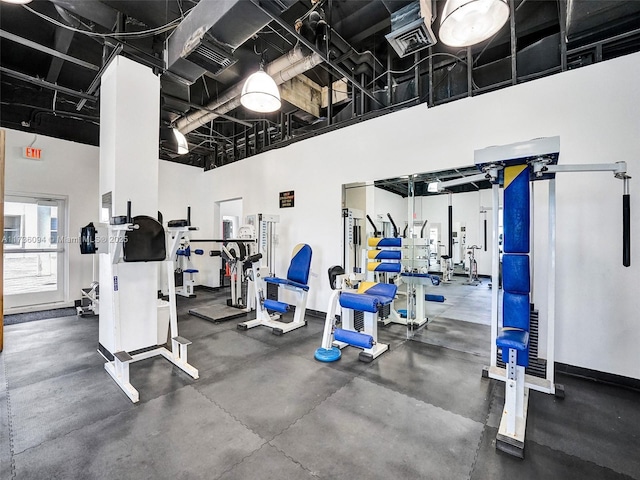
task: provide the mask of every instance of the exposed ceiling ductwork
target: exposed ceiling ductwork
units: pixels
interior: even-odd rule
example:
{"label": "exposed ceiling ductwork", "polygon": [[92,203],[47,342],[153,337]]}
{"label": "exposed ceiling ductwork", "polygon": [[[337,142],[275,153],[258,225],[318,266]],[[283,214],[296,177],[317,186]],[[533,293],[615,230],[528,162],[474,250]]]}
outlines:
{"label": "exposed ceiling ductwork", "polygon": [[[221,114],[227,113],[240,105],[240,96],[244,82],[240,82],[224,92],[218,99],[205,106],[205,110],[199,110],[182,118],[176,123],[176,127],[184,134],[188,133],[201,126],[205,125],[210,122]],[[322,58],[318,54],[313,54],[305,56],[301,48],[298,47],[267,65],[265,71],[273,78],[277,85],[279,85],[313,68],[322,62]],[[217,112],[210,112],[214,110]]]}
{"label": "exposed ceiling ductwork", "polygon": [[[238,60],[233,55],[234,50],[251,38],[269,23],[271,19],[251,1],[243,0],[201,0],[198,4],[193,8],[168,39],[165,52],[167,69],[172,73],[189,84],[194,83],[207,71],[215,75],[232,65]],[[280,0],[281,11],[294,4],[297,0]]]}

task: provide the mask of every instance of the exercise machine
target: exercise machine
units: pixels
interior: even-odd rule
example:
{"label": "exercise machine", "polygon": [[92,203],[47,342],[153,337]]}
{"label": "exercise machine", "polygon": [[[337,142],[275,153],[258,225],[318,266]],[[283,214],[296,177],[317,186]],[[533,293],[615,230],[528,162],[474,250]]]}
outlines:
{"label": "exercise machine", "polygon": [[200,230],[199,228],[191,225],[191,207],[188,205],[186,219],[172,220],[167,223],[169,233],[179,232],[181,237],[179,241],[178,248],[175,253],[174,264],[175,267],[174,272],[175,294],[189,298],[196,298],[194,291],[195,283],[194,275],[199,271],[191,265],[191,254],[203,255],[204,251],[200,249],[191,250],[190,239],[191,232]]}
{"label": "exercise machine", "polygon": [[[96,264],[97,256],[92,256],[92,281],[88,288],[81,288],[81,300],[76,303],[76,311],[79,316],[92,316],[99,315],[99,283],[96,276],[97,268]],[[80,248],[81,254],[95,254],[98,248],[96,245],[96,229],[93,223],[90,223],[81,229],[80,236]]]}
{"label": "exercise machine", "polygon": [[[305,314],[309,288],[308,281],[311,266],[312,250],[308,244],[299,244],[294,247],[290,264],[285,278],[269,276],[266,267],[261,267],[262,253],[255,254],[248,259],[251,264],[251,279],[254,285],[256,304],[256,319],[240,323],[237,327],[240,331],[260,326],[272,328],[272,334],[281,335],[288,332],[306,325]],[[273,285],[277,287],[281,287],[291,293],[295,299],[292,305],[278,300],[266,298],[266,285]],[[293,321],[289,322],[280,321],[281,316],[290,311],[292,306],[295,308]]]}
{"label": "exercise machine", "polygon": [[[331,362],[339,360],[341,356],[340,350],[348,346],[358,347],[362,349],[358,357],[360,361],[369,363],[389,349],[389,344],[378,342],[377,335],[378,313],[384,305],[390,305],[395,297],[398,286],[394,284],[371,282],[361,282],[355,286],[344,273],[344,269],[338,265],[329,269],[329,281],[333,291],[330,297],[325,323],[321,347],[316,350],[314,356],[320,362]],[[360,311],[364,313],[364,323],[360,332],[356,327],[354,321],[354,311]],[[336,316],[338,305],[340,306],[341,328],[336,327]]]}
{"label": "exercise machine", "polygon": [[176,267],[175,272],[176,294],[188,298],[195,298],[196,296],[194,292],[195,283],[194,274],[198,273],[199,270],[189,265],[191,261],[191,254],[203,255],[204,251],[201,249],[197,249],[191,250],[189,243],[189,239],[185,238],[183,243],[176,253]]}
{"label": "exercise machine", "polygon": [[440,257],[441,258],[442,278],[442,282],[446,284],[451,283],[453,275],[454,270],[453,263],[451,256],[442,254]]}
{"label": "exercise machine", "polygon": [[476,245],[471,246],[467,247],[467,252],[469,264],[468,267],[468,281],[464,283],[470,285],[478,285],[480,282],[478,274],[477,262],[475,258],[475,250],[482,248]]}
{"label": "exercise machine", "polygon": [[363,269],[360,263],[362,260],[361,249],[362,251],[362,222],[364,218],[364,213],[360,210],[348,208],[342,209],[343,224],[344,244],[343,255],[343,264],[346,272],[353,273],[362,273]]}
{"label": "exercise machine", "polygon": [[[178,330],[174,276],[174,260],[181,236],[177,234],[168,249],[166,230],[155,217],[158,211],[158,158],[157,154],[160,80],[152,70],[124,57],[116,57],[109,64],[101,78],[101,101],[99,191],[100,219],[108,233],[108,248],[99,252],[100,309],[98,335],[98,350],[106,358],[105,369],[132,402],[139,402],[139,393],[130,382],[129,373],[130,365],[141,360],[161,356],[193,378],[198,378],[198,370],[188,363],[187,349],[190,342],[179,335]],[[160,265],[165,267],[169,289],[169,302],[158,299],[158,272]],[[150,214],[131,217],[131,204],[131,200],[138,210]],[[127,216],[115,213],[116,209],[123,209],[126,202]],[[169,345],[165,347],[168,331],[170,331]],[[134,106],[131,98],[139,100]]]}
{"label": "exercise machine", "polygon": [[[429,322],[425,308],[425,301],[443,302],[445,297],[426,293],[426,285],[436,286],[440,284],[440,277],[427,273],[427,267],[429,259],[427,238],[376,238],[370,237],[367,244],[370,248],[367,252],[368,263],[367,268],[368,273],[367,280],[379,283],[392,283],[398,287],[402,284],[406,285],[407,309],[396,309],[395,296],[390,304],[382,304],[378,317],[378,322],[385,326],[391,323],[410,325],[414,328],[422,327]],[[392,282],[387,279],[386,274],[396,274]]]}
{"label": "exercise machine", "polygon": [[220,250],[210,252],[211,256],[217,255],[222,257],[227,268],[225,274],[229,276],[230,282],[230,296],[225,303],[214,303],[195,307],[189,310],[189,314],[214,323],[245,317],[257,307],[255,283],[251,274],[252,262],[248,260],[257,253],[261,254],[256,270],[264,267],[264,272],[273,272],[273,263],[275,259],[275,227],[279,220],[279,216],[271,215],[258,214],[245,217],[248,223],[241,226],[238,231],[238,238],[232,239],[198,239],[191,242],[211,242],[220,244]]}
{"label": "exercise machine", "polygon": [[[593,172],[608,171],[623,182],[623,266],[630,266],[630,207],[629,184],[626,163],[558,165],[560,146],[560,137],[548,137],[510,145],[486,148],[475,152],[475,164],[492,183],[493,205],[493,248],[492,283],[497,285],[499,277],[498,213],[499,205],[499,187],[504,186],[503,215],[504,230],[503,235],[502,301],[501,318],[498,309],[499,293],[497,288],[492,289],[491,365],[484,369],[483,376],[505,381],[505,404],[496,441],[496,449],[523,458],[524,451],[529,391],[534,390],[564,398],[564,387],[555,383],[554,335],[555,331],[555,210],[556,174],[566,172]],[[548,250],[547,281],[547,339],[542,372],[536,376],[527,372],[539,359],[532,356],[531,329],[533,264],[529,233],[533,227],[531,194],[532,182],[548,180],[548,240],[545,246]],[[498,364],[498,352],[502,361],[504,367]]]}
{"label": "exercise machine", "polygon": [[[109,241],[109,252],[100,252],[100,283],[103,287],[100,292],[99,341],[98,351],[106,360],[105,369],[133,403],[139,402],[139,393],[129,381],[129,364],[156,356],[163,357],[195,379],[199,377],[198,370],[188,363],[187,348],[191,342],[178,335],[178,329],[174,279],[175,257],[181,241],[190,228],[186,226],[167,228],[173,239],[167,253],[167,236],[161,223],[149,216],[131,216],[131,202],[127,202],[127,216],[113,216],[108,227]],[[157,276],[156,266],[161,263],[166,264],[169,293],[168,303],[157,298],[157,280],[146,289],[142,291],[136,277],[147,275]],[[166,348],[168,329],[170,333],[170,347]],[[166,318],[163,314],[168,308],[169,314]]]}

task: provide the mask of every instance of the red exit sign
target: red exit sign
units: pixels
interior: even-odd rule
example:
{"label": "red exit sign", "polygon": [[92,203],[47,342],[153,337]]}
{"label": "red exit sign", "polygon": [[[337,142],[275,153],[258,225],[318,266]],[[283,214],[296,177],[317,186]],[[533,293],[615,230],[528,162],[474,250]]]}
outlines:
{"label": "red exit sign", "polygon": [[42,157],[42,150],[38,148],[30,147],[25,147],[24,150],[24,154],[25,158],[34,159],[41,159]]}

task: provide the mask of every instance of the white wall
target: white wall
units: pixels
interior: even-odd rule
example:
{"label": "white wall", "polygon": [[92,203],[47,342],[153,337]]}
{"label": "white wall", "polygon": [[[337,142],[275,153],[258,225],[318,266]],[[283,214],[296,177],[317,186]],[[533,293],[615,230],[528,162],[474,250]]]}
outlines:
{"label": "white wall", "polygon": [[[635,54],[432,108],[420,105],[271,151],[208,172],[169,162],[159,162],[159,205],[165,220],[186,217],[186,205],[192,205],[192,223],[201,227],[198,238],[213,236],[215,202],[242,197],[244,214],[269,213],[280,215],[276,273],[285,274],[293,246],[302,241],[311,244],[313,253],[309,308],[325,312],[330,291],[326,277],[326,269],[342,260],[342,185],[471,165],[475,149],[555,135],[561,136],[561,163],[597,163],[627,160],[631,176],[631,193],[639,192],[640,144],[636,141],[640,127],[640,90],[636,86],[640,73],[640,54]],[[637,195],[632,198],[632,267],[621,266],[621,183],[609,174],[580,174],[558,176],[558,205],[556,361],[640,379],[640,333],[636,316],[640,309],[638,252],[636,239],[640,238]],[[34,135],[7,130],[7,191],[68,195],[70,212],[69,234],[97,218],[98,148],[38,136],[36,145],[46,152],[42,162],[19,159],[19,148],[32,142]],[[71,292],[77,291],[91,281],[91,258],[71,249]],[[545,250],[536,249],[535,291],[544,290]],[[278,209],[279,192],[295,190],[295,208]],[[536,187],[536,220],[545,206],[545,189]],[[538,238],[546,238],[545,226],[535,229]]]}
{"label": "white wall", "polygon": [[[187,207],[191,206],[191,224],[200,229],[191,234],[191,238],[197,239],[214,238],[213,202],[203,183],[203,174],[201,169],[168,161],[159,161],[158,188],[159,210],[163,216],[163,223],[166,227],[167,221],[187,218]],[[200,270],[194,277],[197,285],[219,286],[218,272],[220,265],[219,257],[209,257],[208,252],[216,246],[210,243],[194,243],[191,249],[203,249],[206,253],[202,256],[194,255],[190,256],[193,268]],[[166,274],[164,270],[160,277],[160,288],[166,291]]]}
{"label": "white wall", "polygon": [[[243,197],[245,212],[259,211],[281,214],[278,272],[284,272],[292,245],[304,241],[313,246],[313,256],[309,308],[325,311],[330,290],[324,272],[342,258],[340,210],[343,184],[400,176],[473,164],[473,150],[548,136],[561,136],[561,163],[596,163],[626,160],[632,175],[631,192],[638,191],[640,164],[640,145],[637,141],[640,124],[640,90],[636,86],[640,73],[640,53],[431,108],[423,104],[274,150],[204,173],[206,191],[212,200]],[[638,260],[629,269],[621,266],[621,182],[606,174],[570,174],[558,180],[557,310],[556,359],[561,362],[640,379],[640,333],[636,319],[640,304],[637,286],[640,281]],[[294,189],[296,196],[295,208],[278,209],[278,192]],[[636,213],[632,228],[632,238],[640,238],[640,224]],[[635,196],[631,212],[639,211]],[[638,250],[633,247],[632,257],[637,260]],[[538,274],[535,282],[545,282]]]}
{"label": "white wall", "polygon": [[[59,232],[59,235],[75,237],[79,236],[80,228],[92,221],[96,222],[98,218],[98,175],[99,151],[97,147],[80,144],[38,135],[34,147],[43,149],[42,160],[30,160],[22,157],[21,149],[34,141],[34,134],[6,129],[6,137],[5,194],[22,193],[38,195],[66,196],[68,213],[67,232]],[[81,297],[81,288],[88,286],[92,280],[92,255],[80,255],[79,245],[71,243],[67,245],[69,268],[69,276],[65,296],[65,305]]]}
{"label": "white wall", "polygon": [[[390,236],[393,236],[393,228],[387,214],[390,214],[398,230],[398,235],[402,235],[408,219],[408,203],[406,198],[379,188],[370,188],[370,191],[373,196],[373,210],[368,210],[364,213],[368,214],[376,224],[379,231],[383,232],[383,224],[387,223]],[[368,221],[366,226],[369,227]]]}

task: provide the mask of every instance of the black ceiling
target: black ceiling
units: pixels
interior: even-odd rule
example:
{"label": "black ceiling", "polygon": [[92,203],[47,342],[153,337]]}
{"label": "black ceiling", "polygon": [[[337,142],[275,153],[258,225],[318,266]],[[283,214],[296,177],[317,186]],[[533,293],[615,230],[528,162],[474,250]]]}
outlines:
{"label": "black ceiling", "polygon": [[[159,127],[174,124],[188,113],[215,100],[258,68],[262,51],[267,64],[290,51],[294,45],[301,45],[308,54],[313,47],[327,60],[327,42],[331,43],[329,59],[301,74],[321,88],[348,75],[346,83],[337,85],[335,103],[311,109],[285,101],[279,113],[255,114],[239,106],[220,109],[213,120],[188,133],[191,154],[177,157],[164,139],[160,145],[161,158],[210,169],[312,135],[422,102],[435,105],[640,50],[640,2],[581,0],[508,0],[515,14],[513,25],[509,23],[490,40],[469,49],[452,49],[440,43],[400,59],[384,37],[391,30],[391,14],[412,1],[400,0],[321,0],[315,7],[310,0],[243,0],[241,14],[227,17],[203,37],[218,45],[240,42],[227,50],[232,65],[216,73],[196,67],[195,81],[187,81],[164,61],[168,36],[187,25],[189,11],[199,5],[195,0],[36,0],[24,7],[0,2],[0,126],[95,145],[99,139],[99,76],[104,64],[117,52],[153,68],[161,75],[162,109]],[[311,31],[309,11],[318,11],[331,29]],[[436,0],[432,27],[436,36],[444,0]],[[305,20],[299,37],[293,28],[297,18]],[[201,9],[214,5],[214,0],[202,0]],[[230,0],[219,0],[218,5],[237,3]],[[255,31],[248,31],[254,19],[258,26]],[[232,38],[218,44],[219,36]]]}

